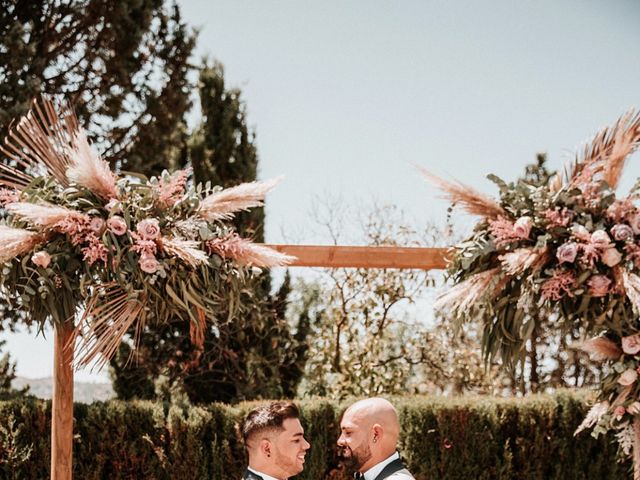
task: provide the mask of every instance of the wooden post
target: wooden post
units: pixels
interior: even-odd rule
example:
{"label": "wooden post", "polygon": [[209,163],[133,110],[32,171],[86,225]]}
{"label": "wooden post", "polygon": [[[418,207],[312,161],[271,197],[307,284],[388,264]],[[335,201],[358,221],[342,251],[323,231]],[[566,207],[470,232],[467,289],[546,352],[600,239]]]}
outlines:
{"label": "wooden post", "polygon": [[72,480],[72,451],[73,429],[73,347],[74,329],[73,322],[68,321],[63,324],[56,323],[54,327],[54,360],[53,383],[51,440],[51,480]]}

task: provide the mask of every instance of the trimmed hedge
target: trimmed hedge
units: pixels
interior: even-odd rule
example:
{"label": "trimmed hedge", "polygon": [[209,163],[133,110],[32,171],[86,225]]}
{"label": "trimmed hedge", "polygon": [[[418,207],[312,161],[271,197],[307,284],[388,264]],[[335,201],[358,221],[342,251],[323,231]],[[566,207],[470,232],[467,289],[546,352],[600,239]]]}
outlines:
{"label": "trimmed hedge", "polygon": [[[574,439],[573,432],[587,411],[585,394],[561,392],[552,396],[533,396],[522,399],[499,399],[488,397],[465,397],[454,399],[430,397],[400,397],[391,399],[399,410],[402,426],[400,449],[416,479],[530,479],[534,480],[629,479],[629,465],[615,463],[616,447],[609,439],[594,440],[587,432]],[[185,409],[147,402],[112,402],[74,405],[74,478],[91,480],[104,479],[190,479],[239,479],[245,464],[245,454],[235,435],[235,422],[256,404],[247,403],[231,406],[217,404]],[[0,402],[0,479],[33,479],[48,478],[50,457],[50,402],[32,399]],[[300,401],[306,435],[312,446],[306,460],[305,471],[297,478],[307,480],[342,480],[347,478],[338,467],[335,444],[339,430],[339,416],[348,404],[321,399]]]}

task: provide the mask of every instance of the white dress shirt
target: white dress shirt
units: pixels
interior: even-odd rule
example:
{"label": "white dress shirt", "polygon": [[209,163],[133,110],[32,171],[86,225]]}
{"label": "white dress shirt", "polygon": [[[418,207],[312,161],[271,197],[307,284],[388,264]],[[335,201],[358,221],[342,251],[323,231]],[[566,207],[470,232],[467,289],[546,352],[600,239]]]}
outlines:
{"label": "white dress shirt", "polygon": [[248,467],[248,470],[255,474],[259,476],[264,480],[280,480],[276,478],[260,472]]}
{"label": "white dress shirt", "polygon": [[399,454],[400,453],[396,452],[389,457],[368,470],[363,474],[365,480],[374,480],[383,470],[388,464],[395,460],[400,458]]}

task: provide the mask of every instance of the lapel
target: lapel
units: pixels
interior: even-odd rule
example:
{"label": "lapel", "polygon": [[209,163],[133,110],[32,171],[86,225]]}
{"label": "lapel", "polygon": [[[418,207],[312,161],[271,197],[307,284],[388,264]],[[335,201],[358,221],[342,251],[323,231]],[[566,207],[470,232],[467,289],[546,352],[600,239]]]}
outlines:
{"label": "lapel", "polygon": [[385,467],[375,479],[376,480],[384,480],[389,476],[405,468],[405,467],[401,459],[397,458],[385,466]]}
{"label": "lapel", "polygon": [[243,480],[263,480],[262,477],[259,476],[247,469],[244,474],[243,476]]}

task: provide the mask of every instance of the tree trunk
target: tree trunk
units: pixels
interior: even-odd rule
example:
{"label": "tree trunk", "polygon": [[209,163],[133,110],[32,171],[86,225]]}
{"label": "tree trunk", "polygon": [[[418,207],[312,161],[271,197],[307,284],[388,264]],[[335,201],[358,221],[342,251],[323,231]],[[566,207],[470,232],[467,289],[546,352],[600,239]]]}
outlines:
{"label": "tree trunk", "polygon": [[51,437],[51,480],[72,480],[72,450],[73,428],[73,370],[72,366],[74,347],[73,341],[74,335],[74,327],[72,322],[66,322],[62,324],[54,324],[54,362]]}
{"label": "tree trunk", "polygon": [[634,475],[634,480],[640,480],[640,420],[636,416],[633,421],[634,437],[633,453]]}

